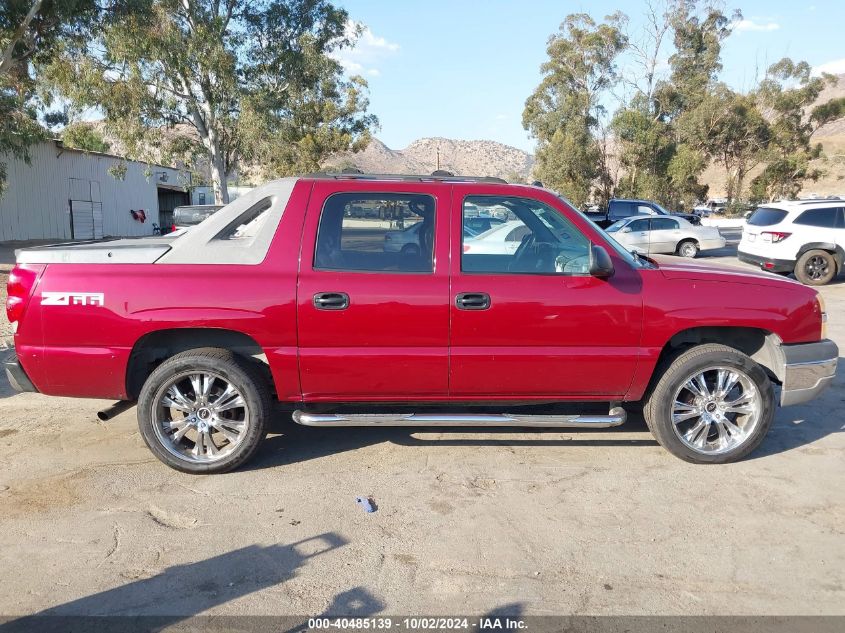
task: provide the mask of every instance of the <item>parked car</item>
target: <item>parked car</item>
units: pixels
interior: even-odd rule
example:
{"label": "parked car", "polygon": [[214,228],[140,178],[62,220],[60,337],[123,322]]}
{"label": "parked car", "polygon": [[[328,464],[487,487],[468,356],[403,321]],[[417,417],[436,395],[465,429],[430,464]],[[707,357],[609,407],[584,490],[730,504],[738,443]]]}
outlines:
{"label": "parked car", "polygon": [[[384,235],[384,251],[389,252],[401,252],[419,254],[420,250],[420,241],[419,232],[424,223],[417,222],[403,230],[390,231]],[[473,238],[495,226],[501,225],[505,222],[499,218],[489,217],[467,217],[464,222],[463,231],[464,238]]]}
{"label": "parked car", "polygon": [[[617,426],[625,422],[627,404],[640,403],[651,432],[668,451],[692,463],[727,463],[743,457],[760,445],[772,423],[778,390],[781,405],[799,404],[817,396],[834,379],[839,351],[825,336],[825,308],[815,289],[759,271],[742,271],[656,255],[647,259],[633,255],[558,196],[544,189],[459,177],[321,176],[277,180],[253,189],[175,240],[135,239],[20,249],[8,282],[7,315],[15,330],[16,354],[4,363],[12,387],[52,395],[119,400],[101,419],[136,403],[140,435],[158,459],[175,469],[195,473],[223,472],[244,464],[255,453],[279,404],[289,406],[295,423],[321,427],[433,426],[589,428]],[[403,205],[421,217],[421,253],[384,252],[381,231],[348,216],[350,208],[378,207],[387,202]],[[468,207],[501,209],[524,224],[517,248],[484,252],[464,248],[463,214]],[[503,224],[486,232],[516,230]]]}
{"label": "parked car", "polygon": [[784,274],[794,273],[798,280],[807,285],[823,285],[829,283],[842,271],[845,251],[845,205],[838,198],[825,200],[793,201],[770,203],[755,210],[746,222],[738,249],[738,256],[741,261],[757,265],[768,271]]}
{"label": "parked car", "polygon": [[670,215],[682,218],[695,225],[700,225],[700,217],[694,214],[689,214],[673,212],[671,213],[655,202],[646,200],[622,199],[611,199],[606,210],[596,212],[588,211],[584,214],[601,227],[605,228],[622,219],[637,216],[666,216]]}
{"label": "parked car", "polygon": [[658,216],[649,218],[633,217],[618,221],[606,229],[611,236],[628,249],[643,254],[667,253],[689,258],[695,258],[701,250],[725,248],[726,241],[717,228],[693,225],[681,218]]}

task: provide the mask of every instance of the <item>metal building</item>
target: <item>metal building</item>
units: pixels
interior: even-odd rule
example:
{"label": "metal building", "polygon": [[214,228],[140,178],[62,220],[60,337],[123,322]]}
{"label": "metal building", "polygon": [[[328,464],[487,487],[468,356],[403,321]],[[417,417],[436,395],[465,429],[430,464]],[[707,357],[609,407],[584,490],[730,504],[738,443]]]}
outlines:
{"label": "metal building", "polygon": [[[67,148],[59,141],[49,140],[30,147],[31,164],[8,156],[1,156],[7,167],[7,189],[0,199],[0,241],[47,240],[86,240],[103,238],[153,235],[153,224],[168,226],[172,221],[172,211],[175,206],[189,203],[188,185],[183,174],[177,169],[122,159],[116,156]],[[126,167],[125,178],[119,179],[111,175],[108,170],[123,163]]]}

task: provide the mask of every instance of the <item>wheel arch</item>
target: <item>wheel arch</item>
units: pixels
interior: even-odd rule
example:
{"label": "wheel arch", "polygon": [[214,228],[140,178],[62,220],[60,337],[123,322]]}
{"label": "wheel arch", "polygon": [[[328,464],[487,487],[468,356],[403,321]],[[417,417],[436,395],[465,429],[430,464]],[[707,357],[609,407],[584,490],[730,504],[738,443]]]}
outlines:
{"label": "wheel arch", "polygon": [[810,242],[803,245],[798,251],[796,255],[796,260],[811,250],[823,250],[833,254],[836,265],[836,273],[839,274],[842,270],[845,263],[845,249],[838,245],[832,242]]}
{"label": "wheel arch", "polygon": [[654,384],[666,363],[677,354],[690,347],[707,343],[718,343],[735,349],[745,354],[760,365],[774,382],[778,383],[782,382],[784,361],[780,337],[776,334],[760,328],[741,326],[703,326],[684,329],[676,333],[664,344],[650,381],[649,390]]}
{"label": "wheel arch", "polygon": [[126,374],[126,384],[127,394],[130,399],[136,399],[146,379],[158,365],[176,354],[193,349],[208,348],[218,348],[228,350],[239,356],[256,363],[266,375],[272,388],[273,383],[270,377],[268,361],[265,352],[259,343],[250,336],[238,331],[219,328],[172,328],[152,331],[144,335],[136,341],[130,354]]}

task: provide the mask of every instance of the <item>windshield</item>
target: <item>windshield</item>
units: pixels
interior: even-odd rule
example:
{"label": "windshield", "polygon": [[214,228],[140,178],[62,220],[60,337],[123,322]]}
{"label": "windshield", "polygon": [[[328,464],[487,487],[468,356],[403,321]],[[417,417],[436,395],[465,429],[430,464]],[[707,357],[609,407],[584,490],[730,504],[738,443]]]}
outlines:
{"label": "windshield", "polygon": [[658,215],[670,215],[672,214],[659,204],[660,203],[653,202],[652,204],[655,209],[656,210]]}
{"label": "windshield", "polygon": [[610,233],[616,232],[620,230],[627,223],[627,219],[623,219],[616,222],[612,224],[605,229],[605,232]]}

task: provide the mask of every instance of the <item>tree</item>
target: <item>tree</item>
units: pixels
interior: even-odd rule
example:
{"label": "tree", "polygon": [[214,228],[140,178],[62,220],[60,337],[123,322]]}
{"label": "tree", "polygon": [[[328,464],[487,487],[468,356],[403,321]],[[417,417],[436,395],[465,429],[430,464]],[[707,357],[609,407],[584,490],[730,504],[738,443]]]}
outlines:
{"label": "tree", "polygon": [[771,123],[771,141],[768,148],[766,168],[752,183],[753,195],[758,200],[789,199],[796,197],[807,180],[817,180],[822,174],[821,170],[811,167],[811,161],[822,156],[822,145],[812,143],[812,136],[819,127],[842,116],[845,111],[845,98],[835,99],[813,107],[824,87],[836,81],[833,75],[812,76],[809,64],[784,58],[769,68],[757,91],[760,104]]}
{"label": "tree", "polygon": [[763,161],[770,137],[770,127],[758,108],[755,95],[744,95],[736,93],[723,84],[719,84],[704,97],[699,104],[679,119],[680,135],[684,142],[724,168],[727,174],[726,196],[729,205],[734,199],[742,196],[745,178],[751,170]]}
{"label": "tree", "polygon": [[[676,206],[685,198],[695,199],[706,193],[706,188],[698,183],[698,177],[707,165],[701,144],[695,148],[686,146],[688,139],[680,131],[685,127],[692,127],[695,122],[684,122],[713,89],[721,64],[721,42],[730,32],[730,19],[716,7],[694,0],[653,0],[647,4],[645,27],[642,33],[629,35],[631,61],[635,71],[627,74],[626,84],[633,89],[633,95],[614,115],[611,126],[617,140],[619,159],[625,171],[617,186],[617,195],[653,198],[669,206]],[[668,58],[668,73],[659,73],[660,60],[665,56],[664,43],[670,39],[674,50]]]}
{"label": "tree", "polygon": [[[82,37],[82,33],[93,21],[98,11],[96,0],[5,0],[0,6],[0,156],[9,155],[29,161],[28,147],[46,135],[37,120],[38,111],[44,102],[38,98],[34,69],[48,61],[61,42]],[[6,165],[0,160],[0,195],[4,189],[6,177]]]}
{"label": "tree", "polygon": [[65,127],[62,132],[62,141],[66,146],[86,151],[103,153],[108,152],[110,148],[110,144],[106,142],[101,133],[92,125],[81,122],[75,122]]}
{"label": "tree", "polygon": [[623,16],[618,13],[605,18],[605,23],[598,24],[587,14],[570,14],[561,25],[558,33],[550,38],[547,49],[549,60],[542,65],[543,81],[527,100],[523,116],[523,125],[538,140],[536,176],[546,184],[561,191],[577,205],[583,205],[590,196],[594,179],[601,178],[600,167],[602,153],[594,135],[605,113],[602,96],[617,80],[617,58],[627,42],[621,29]]}
{"label": "tree", "polygon": [[104,112],[107,131],[120,140],[132,158],[146,159],[151,152],[166,156],[177,146],[184,152],[186,135],[173,135],[172,128],[179,124],[190,130],[189,140],[201,147],[208,160],[216,202],[228,202],[227,178],[243,159],[261,160],[270,176],[317,165],[330,153],[359,147],[377,121],[366,113],[365,82],[361,78],[344,79],[342,68],[329,54],[353,43],[359,32],[349,26],[348,14],[325,0],[136,0],[135,11],[121,19],[105,23],[93,46],[67,54],[51,70],[51,80],[78,106],[98,107]]}

